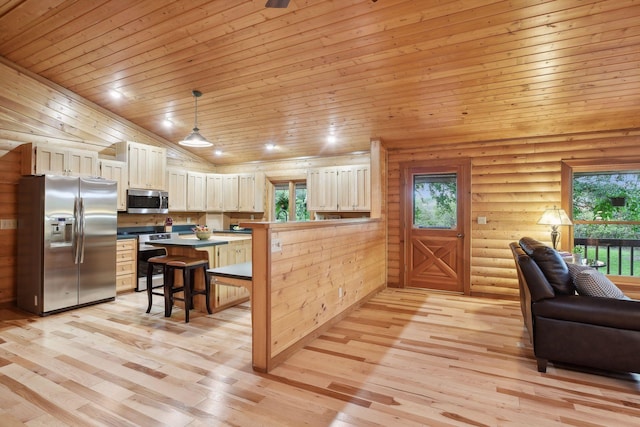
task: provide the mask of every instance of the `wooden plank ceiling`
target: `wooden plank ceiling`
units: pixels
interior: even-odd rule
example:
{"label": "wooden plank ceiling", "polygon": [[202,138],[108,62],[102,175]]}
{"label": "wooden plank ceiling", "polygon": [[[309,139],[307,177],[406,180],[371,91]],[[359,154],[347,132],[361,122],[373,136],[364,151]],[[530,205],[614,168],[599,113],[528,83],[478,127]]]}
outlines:
{"label": "wooden plank ceiling", "polygon": [[[640,127],[640,4],[633,0],[582,1],[510,0],[291,0],[287,8],[265,8],[265,0],[244,1],[218,0],[169,1],[165,0],[0,0],[0,55],[174,143],[186,136],[194,125],[194,88],[204,94],[198,101],[198,124],[201,131],[224,154],[216,156],[213,148],[192,150],[215,165],[260,160],[349,153],[369,148],[370,137],[380,137],[389,148]],[[110,96],[112,88],[124,95],[118,101]],[[267,142],[278,145],[271,153],[264,150]],[[173,129],[162,126],[165,117],[173,121]],[[335,135],[336,143],[327,143],[327,136]]]}

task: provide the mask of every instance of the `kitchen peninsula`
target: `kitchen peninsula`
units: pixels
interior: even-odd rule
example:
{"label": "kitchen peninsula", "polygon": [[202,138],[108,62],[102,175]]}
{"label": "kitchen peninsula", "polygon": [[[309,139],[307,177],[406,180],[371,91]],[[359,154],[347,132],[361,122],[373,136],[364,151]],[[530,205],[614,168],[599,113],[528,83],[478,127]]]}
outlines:
{"label": "kitchen peninsula", "polygon": [[[184,256],[208,260],[210,268],[217,268],[251,261],[251,234],[232,236],[213,236],[206,240],[200,240],[194,235],[190,235],[153,242],[152,246],[165,247],[167,255]],[[213,283],[209,303],[215,313],[231,306],[247,301],[249,297],[249,290],[242,287],[232,286],[227,284]],[[195,299],[193,308],[206,313],[206,307],[203,299]],[[201,289],[205,286],[201,277],[197,276],[194,285],[196,289]],[[176,280],[181,281],[181,278],[176,277]]]}

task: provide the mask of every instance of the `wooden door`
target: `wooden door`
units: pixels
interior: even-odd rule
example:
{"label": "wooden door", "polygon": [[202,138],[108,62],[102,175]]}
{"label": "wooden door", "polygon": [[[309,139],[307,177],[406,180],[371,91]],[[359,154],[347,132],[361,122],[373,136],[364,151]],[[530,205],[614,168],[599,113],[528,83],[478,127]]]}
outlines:
{"label": "wooden door", "polygon": [[470,227],[470,162],[466,159],[461,161],[433,162],[424,165],[410,164],[403,166],[403,198],[402,202],[404,233],[404,246],[403,262],[405,271],[404,278],[404,287],[413,287],[461,293],[469,293],[469,240],[466,234]]}

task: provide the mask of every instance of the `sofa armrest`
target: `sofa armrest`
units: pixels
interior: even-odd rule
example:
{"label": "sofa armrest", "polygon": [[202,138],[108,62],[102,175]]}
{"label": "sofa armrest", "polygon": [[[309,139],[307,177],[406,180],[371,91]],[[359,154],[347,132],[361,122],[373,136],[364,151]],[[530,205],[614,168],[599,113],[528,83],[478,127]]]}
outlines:
{"label": "sofa armrest", "polygon": [[534,317],[538,316],[547,318],[629,330],[640,331],[640,300],[629,300],[583,296],[576,295],[558,296],[552,299],[544,299],[532,304],[532,313]]}

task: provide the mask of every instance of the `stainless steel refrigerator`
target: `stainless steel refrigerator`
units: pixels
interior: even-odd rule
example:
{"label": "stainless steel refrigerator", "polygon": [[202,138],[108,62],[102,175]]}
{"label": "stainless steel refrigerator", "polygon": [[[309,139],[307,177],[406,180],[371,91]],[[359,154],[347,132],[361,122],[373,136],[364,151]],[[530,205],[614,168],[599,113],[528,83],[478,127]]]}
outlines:
{"label": "stainless steel refrigerator", "polygon": [[116,294],[116,276],[117,200],[116,182],[97,178],[44,175],[21,177],[18,188],[17,303],[20,308],[39,315],[45,315],[76,307],[114,299]]}

